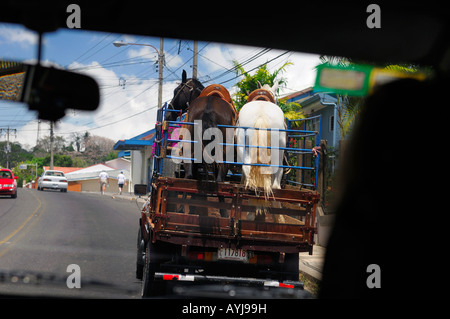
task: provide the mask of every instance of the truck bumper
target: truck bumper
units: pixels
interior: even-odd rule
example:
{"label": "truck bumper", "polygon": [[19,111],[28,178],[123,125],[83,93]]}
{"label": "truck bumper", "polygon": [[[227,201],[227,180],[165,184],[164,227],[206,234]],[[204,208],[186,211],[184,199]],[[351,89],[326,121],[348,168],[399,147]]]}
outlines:
{"label": "truck bumper", "polygon": [[253,278],[237,277],[215,276],[202,275],[194,274],[185,275],[181,274],[169,273],[156,272],[154,278],[155,281],[178,281],[202,283],[231,284],[254,287],[268,287],[287,288],[291,288],[304,289],[304,285],[303,282],[295,281],[287,281],[281,282],[273,280]]}

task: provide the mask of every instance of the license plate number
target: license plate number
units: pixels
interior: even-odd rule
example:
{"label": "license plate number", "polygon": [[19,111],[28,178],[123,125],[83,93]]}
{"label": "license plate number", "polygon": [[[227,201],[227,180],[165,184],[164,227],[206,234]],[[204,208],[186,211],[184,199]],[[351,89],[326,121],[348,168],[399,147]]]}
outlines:
{"label": "license plate number", "polygon": [[219,248],[218,253],[218,259],[221,260],[239,261],[244,262],[248,262],[249,258],[248,257],[248,253],[246,250],[229,248]]}

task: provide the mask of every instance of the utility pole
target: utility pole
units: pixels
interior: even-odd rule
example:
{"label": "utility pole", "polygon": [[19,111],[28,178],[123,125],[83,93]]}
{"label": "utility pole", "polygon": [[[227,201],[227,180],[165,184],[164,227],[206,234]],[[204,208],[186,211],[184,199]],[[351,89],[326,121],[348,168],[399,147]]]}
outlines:
{"label": "utility pole", "polygon": [[50,163],[50,170],[53,170],[54,168],[53,160],[54,154],[53,155],[54,141],[54,133],[53,129],[54,127],[54,123],[52,120],[50,123],[50,156],[51,154]]}
{"label": "utility pole", "polygon": [[37,134],[36,145],[36,147],[39,143],[40,128],[41,120],[38,120]]}
{"label": "utility pole", "polygon": [[163,76],[163,61],[164,57],[163,44],[164,40],[161,36],[160,41],[160,49],[158,53],[158,60],[159,76],[158,95],[158,109],[161,109],[162,107],[162,96]]}
{"label": "utility pole", "polygon": [[196,79],[197,79],[197,75],[198,59],[198,41],[194,41],[193,59],[193,73],[192,77]]}
{"label": "utility pole", "polygon": [[7,144],[5,148],[7,167],[9,169],[10,169],[9,154],[11,152],[10,139],[10,132],[14,132],[16,135],[17,130],[15,129],[10,129],[9,126],[5,129],[6,128],[0,128],[0,134],[4,131],[6,132],[7,138]]}
{"label": "utility pole", "polygon": [[151,47],[157,52],[158,56],[158,67],[159,75],[158,79],[159,83],[158,92],[158,108],[162,108],[162,95],[163,77],[163,73],[164,57],[163,44],[164,40],[161,36],[160,41],[160,48],[159,50],[155,47],[153,45],[147,44],[133,43],[113,42],[114,47],[119,47],[127,45],[130,45],[147,46]]}

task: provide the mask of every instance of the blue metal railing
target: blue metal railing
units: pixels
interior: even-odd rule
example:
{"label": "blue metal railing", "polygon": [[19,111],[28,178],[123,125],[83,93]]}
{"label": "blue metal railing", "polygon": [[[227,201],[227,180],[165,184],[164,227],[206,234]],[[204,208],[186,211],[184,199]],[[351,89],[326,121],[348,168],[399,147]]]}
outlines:
{"label": "blue metal railing", "polygon": [[[315,156],[312,167],[304,165],[307,156],[314,156],[314,147],[320,147],[320,135],[322,122],[320,115],[308,118],[290,120],[286,119],[287,129],[282,129],[242,127],[227,125],[218,125],[218,127],[237,129],[244,129],[244,144],[230,143],[221,143],[218,145],[244,148],[243,154],[246,154],[247,149],[258,148],[276,150],[283,150],[287,157],[288,165],[284,165],[284,163],[275,164],[249,163],[234,161],[218,161],[218,163],[267,167],[289,168],[290,170],[300,171],[300,175],[294,176],[297,180],[290,177],[287,181],[292,184],[305,186],[314,188],[317,186],[319,161],[319,153]],[[181,113],[180,110],[169,110],[166,103],[158,112],[157,118],[154,160],[154,170],[158,175],[162,175],[163,165],[163,158],[174,159],[188,161],[195,161],[199,159],[189,157],[169,155],[165,154],[167,149],[168,143],[190,143],[194,144],[200,142],[193,140],[183,140],[169,137],[169,127],[178,128],[185,125],[196,125],[199,123],[193,122],[167,121],[163,129],[163,121],[168,111]],[[287,147],[260,146],[247,144],[247,130],[261,130],[281,132],[286,133],[286,137]],[[314,181],[307,183],[304,171],[314,171]],[[302,157],[302,165],[289,165],[289,161],[296,162],[295,158],[292,160],[294,153],[297,157],[297,162]],[[306,147],[308,138],[314,146],[310,148]],[[292,128],[294,125],[298,127],[303,126],[303,129],[298,129]],[[297,144],[297,147],[291,147],[291,144]],[[298,147],[301,143],[302,147]]]}

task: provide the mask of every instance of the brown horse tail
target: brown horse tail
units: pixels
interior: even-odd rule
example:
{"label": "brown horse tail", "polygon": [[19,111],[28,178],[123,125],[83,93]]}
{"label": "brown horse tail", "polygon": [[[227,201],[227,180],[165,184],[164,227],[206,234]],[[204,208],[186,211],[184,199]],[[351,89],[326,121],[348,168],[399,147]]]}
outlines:
{"label": "brown horse tail", "polygon": [[[215,114],[213,108],[211,104],[213,102],[211,97],[208,97],[206,106],[203,113],[201,120],[202,126],[202,134],[201,138],[202,144],[202,150],[206,147],[204,146],[210,142],[207,140],[202,140],[205,135],[205,131],[210,128],[216,127],[215,123],[216,119],[215,118]],[[208,161],[211,162],[213,161],[213,158],[208,155],[207,152],[203,152],[203,157],[208,157]]]}
{"label": "brown horse tail", "polygon": [[[251,166],[249,175],[246,179],[246,187],[253,189],[260,187],[264,189],[264,195],[266,199],[273,194],[271,181],[272,177],[271,171],[271,167],[259,166]],[[271,150],[267,148],[251,148],[250,153],[251,163],[264,164],[271,164]],[[266,147],[270,146],[270,131],[266,130],[256,130],[251,138],[250,145]],[[259,116],[254,124],[254,128],[261,128],[268,129],[269,125],[265,117]]]}

